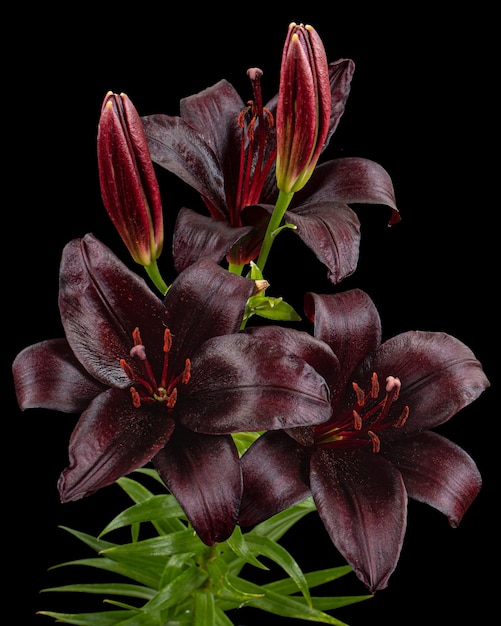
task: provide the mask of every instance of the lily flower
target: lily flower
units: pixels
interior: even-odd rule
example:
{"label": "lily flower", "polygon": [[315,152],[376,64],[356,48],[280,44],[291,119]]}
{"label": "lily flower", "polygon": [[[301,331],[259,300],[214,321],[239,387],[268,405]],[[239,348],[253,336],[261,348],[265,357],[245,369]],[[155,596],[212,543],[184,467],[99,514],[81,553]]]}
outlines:
{"label": "lily flower", "polygon": [[[333,543],[372,593],[385,587],[398,562],[406,528],[408,497],[427,504],[444,513],[453,527],[457,526],[481,488],[481,476],[472,458],[461,448],[432,429],[448,421],[461,409],[475,400],[490,385],[480,363],[469,348],[457,339],[441,332],[408,331],[381,342],[381,321],[373,302],[365,292],[356,289],[329,295],[306,294],[305,310],[314,327],[315,336],[326,343],[338,357],[338,365],[329,372],[318,367],[331,389],[332,417],[327,422],[310,427],[265,433],[251,445],[242,458],[244,492],[239,523],[243,526],[251,526],[312,495],[321,519]],[[269,329],[269,341],[273,340],[274,331]]]}
{"label": "lily flower", "polygon": [[[254,281],[234,275],[208,259],[200,260],[176,278],[164,299],[158,298],[141,278],[127,268],[104,244],[89,234],[66,245],[61,261],[59,303],[65,338],[51,339],[25,348],[14,360],[13,373],[20,409],[37,407],[80,415],[69,442],[69,466],[62,472],[58,486],[63,503],[87,496],[151,461],[178,501],[202,540],[209,545],[227,538],[235,527],[242,490],[242,479],[239,455],[231,434],[238,431],[257,431],[324,422],[330,415],[329,391],[324,380],[310,364],[274,343],[264,343],[260,336],[238,332],[246,303],[254,288]],[[308,351],[316,339],[294,330],[286,335],[295,338]]]}
{"label": "lily flower", "polygon": [[[276,125],[278,94],[264,105],[261,88],[262,71],[254,67],[248,74],[252,84],[254,98],[246,105],[232,85],[224,79],[197,94],[181,99],[179,116],[156,114],[142,117],[151,157],[154,162],[177,176],[200,193],[210,217],[186,207],[180,209],[172,238],[175,269],[180,272],[203,255],[219,263],[225,259],[232,265],[243,265],[258,257],[267,226],[279,194],[276,177],[275,160],[277,150]],[[330,281],[335,284],[353,272],[358,262],[360,235],[360,221],[350,204],[383,205],[391,208],[390,225],[400,220],[391,178],[384,168],[372,160],[354,157],[330,160],[316,167],[305,187],[295,194],[284,216],[284,221],[297,227],[294,231],[327,268]],[[355,64],[348,58],[329,63],[328,70],[330,85],[330,115],[327,134],[323,148],[327,146],[344,112]]]}
{"label": "lily flower", "polygon": [[111,220],[135,262],[143,266],[164,294],[168,287],[159,279],[156,261],[162,252],[164,237],[163,218],[161,196],[142,123],[136,109],[126,94],[115,94],[110,91],[106,94],[102,107],[98,126],[97,149],[99,178],[103,202]]}

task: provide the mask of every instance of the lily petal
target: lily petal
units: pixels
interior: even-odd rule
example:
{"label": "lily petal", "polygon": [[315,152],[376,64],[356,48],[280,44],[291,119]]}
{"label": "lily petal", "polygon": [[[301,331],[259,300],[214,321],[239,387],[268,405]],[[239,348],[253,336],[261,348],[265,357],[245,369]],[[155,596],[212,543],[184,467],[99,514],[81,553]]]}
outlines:
{"label": "lily petal", "polygon": [[30,408],[44,408],[69,413],[80,413],[88,406],[89,402],[107,388],[88,374],[80,364],[74,355],[65,339],[45,340],[30,346],[21,351],[16,357],[13,363],[13,370],[18,404],[22,410]]}
{"label": "lily petal", "polygon": [[407,493],[400,473],[387,461],[377,454],[350,454],[340,455],[331,450],[317,449],[311,457],[310,488],[320,516],[334,544],[372,594],[386,587],[389,579],[397,564],[405,534],[407,513]]}
{"label": "lily petal", "polygon": [[402,474],[409,496],[433,507],[445,514],[453,527],[457,526],[465,513],[481,489],[482,480],[475,462],[462,448],[437,433],[428,431],[384,447],[383,456],[392,462]]}
{"label": "lily petal", "polygon": [[267,431],[253,443],[241,458],[244,486],[239,521],[240,526],[252,526],[259,523],[299,502],[310,495],[308,474],[309,460],[304,447],[296,443],[282,431]]}
{"label": "lily petal", "polygon": [[180,104],[181,117],[160,114],[142,117],[152,161],[176,175],[200,193],[214,217],[227,218],[228,211],[225,192],[225,185],[232,189],[238,179],[239,151],[241,136],[241,129],[238,125],[238,117],[245,105],[233,86],[224,79],[199,93],[183,99]]}
{"label": "lily petal", "polygon": [[332,390],[338,383],[338,379],[340,371],[339,359],[327,343],[319,339],[313,338],[310,334],[303,331],[292,330],[281,326],[257,326],[255,327],[248,327],[245,332],[248,334],[258,338],[264,345],[274,343],[281,346],[285,351],[293,354],[299,358],[303,359],[313,367],[326,381],[330,385]]}
{"label": "lily petal", "polygon": [[464,407],[474,401],[490,384],[479,362],[470,349],[458,339],[445,333],[422,331],[409,331],[391,338],[382,344],[373,357],[363,364],[362,372],[355,372],[354,380],[367,380],[375,370],[383,381],[388,376],[398,376],[403,384],[398,398],[394,403],[394,414],[404,411],[405,406],[409,407],[409,417],[402,428],[385,430],[385,438],[398,438],[435,427],[447,421]]}
{"label": "lily petal", "polygon": [[401,220],[397,207],[394,188],[391,178],[388,173],[380,164],[368,159],[356,157],[348,157],[331,160],[317,166],[308,187],[298,192],[294,202],[294,206],[299,206],[311,201],[311,189],[317,188],[324,198],[342,204],[358,204],[381,205],[391,207],[390,226]]}
{"label": "lily petal", "polygon": [[173,341],[169,356],[169,366],[175,371],[182,371],[186,357],[192,358],[200,345],[208,338],[237,332],[241,325],[247,301],[254,289],[254,281],[229,272],[210,259],[205,258],[198,261],[189,267],[175,279],[164,300],[165,310],[163,322],[173,332]]}
{"label": "lily petal", "polygon": [[[132,332],[135,326],[139,326],[146,345],[157,345],[163,332],[164,310],[162,302],[139,276],[130,270],[101,242],[89,233],[83,239],[76,239],[67,244],[63,251],[60,272],[59,306],[67,340],[75,355],[91,375],[108,386],[125,388],[130,382],[120,366],[119,359],[127,357],[132,346]],[[134,320],[133,326],[129,320]]]}
{"label": "lily petal", "polygon": [[209,546],[229,538],[236,524],[242,490],[242,479],[238,451],[230,435],[218,436],[193,433],[178,426],[167,445],[154,457],[153,462],[159,474],[182,507],[191,523],[203,542]]}
{"label": "lily petal", "polygon": [[134,408],[128,391],[112,389],[99,395],[81,416],[72,434],[69,445],[70,466],[60,475],[58,486],[62,502],[77,500],[113,483],[119,478],[146,464],[167,442],[173,431],[175,422],[167,416],[163,408],[149,412],[138,410]]}
{"label": "lily petal", "polygon": [[197,261],[200,257],[200,251],[203,251],[203,256],[208,257],[218,264],[223,260],[228,250],[241,238],[254,230],[251,226],[235,228],[223,221],[216,220],[208,216],[203,216],[187,207],[179,210],[175,225],[173,241],[173,255],[176,271],[179,273]]}
{"label": "lily petal", "polygon": [[376,350],[381,342],[381,322],[379,314],[371,298],[363,291],[359,289],[352,289],[342,293],[321,295],[310,292],[305,294],[304,303],[305,313],[310,321],[314,323],[314,332],[316,337],[329,345],[340,361],[340,375],[337,382],[339,388],[344,388],[354,369],[363,359],[366,355]]}
{"label": "lily petal", "polygon": [[326,382],[308,363],[283,350],[281,346],[274,344],[264,344],[257,338],[243,333],[212,338],[205,342],[192,360],[191,377],[189,384],[180,388],[176,406],[177,418],[184,426],[196,432],[227,434],[232,432],[270,430],[321,423],[331,417],[330,396]]}

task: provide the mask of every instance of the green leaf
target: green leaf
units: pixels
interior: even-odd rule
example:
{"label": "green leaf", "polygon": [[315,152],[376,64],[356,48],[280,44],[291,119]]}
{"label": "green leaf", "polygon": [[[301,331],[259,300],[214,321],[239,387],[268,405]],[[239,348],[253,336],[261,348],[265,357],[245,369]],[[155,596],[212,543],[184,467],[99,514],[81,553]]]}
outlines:
{"label": "green leaf", "polygon": [[79,626],[116,626],[119,624],[130,615],[130,611],[112,611],[104,612],[75,614],[71,613],[63,613],[48,611],[38,611],[37,615],[43,615],[54,618],[59,622]]}
{"label": "green leaf", "polygon": [[[137,481],[128,477],[121,477],[116,482],[136,504],[143,503],[155,495],[143,485]],[[152,522],[157,531],[161,535],[181,530],[185,528],[184,524],[180,520],[173,518]],[[155,477],[155,473],[148,472],[148,475]],[[143,469],[143,474],[147,471]],[[166,489],[165,485],[162,486]],[[135,470],[138,472],[141,470]]]}
{"label": "green leaf", "polygon": [[279,539],[296,523],[307,514],[316,510],[312,497],[308,497],[300,502],[262,522],[255,526],[248,534],[256,534],[260,536],[265,536],[275,541]]}
{"label": "green leaf", "polygon": [[150,612],[164,610],[167,608],[178,605],[204,583],[208,579],[208,574],[194,564],[189,569],[185,570],[167,585],[158,591],[156,595],[144,605],[143,609]]}
{"label": "green leaf", "polygon": [[46,588],[42,590],[45,592],[74,592],[79,593],[120,595],[148,600],[152,598],[157,590],[143,586],[124,583],[89,583],[87,584],[70,584],[62,586]]}
{"label": "green leaf", "polygon": [[92,567],[119,574],[152,588],[157,589],[166,563],[152,560],[146,563],[146,568],[143,567],[141,563],[133,565],[121,563],[114,560],[103,557],[94,558],[82,559],[65,562],[52,567],[54,569],[71,565],[79,565]]}
{"label": "green leaf", "polygon": [[131,562],[143,559],[158,557],[164,558],[173,554],[186,553],[200,553],[208,548],[193,531],[189,529],[185,530],[158,537],[154,537],[133,543],[118,545],[102,551],[103,555],[121,562]]}
{"label": "green leaf", "polygon": [[195,598],[194,607],[194,615],[193,626],[215,626],[216,624],[215,602],[214,595],[208,590],[201,589],[194,594]]}
{"label": "green leaf", "polygon": [[[100,534],[99,537],[119,528],[137,523],[152,522],[150,521],[178,517],[185,517],[184,512],[173,495],[154,495],[145,500],[134,505],[123,511],[112,520],[104,529]],[[186,527],[182,526],[180,530]]]}
{"label": "green leaf", "polygon": [[276,542],[266,537],[256,535],[247,537],[247,543],[251,549],[259,552],[272,560],[285,570],[285,571],[292,579],[305,598],[308,604],[311,605],[311,599],[308,584],[303,572],[296,561],[288,551]]}
{"label": "green leaf", "polygon": [[[345,575],[353,572],[351,566],[347,565],[338,567],[319,570],[305,574],[305,578],[309,589],[322,585],[342,577]],[[286,594],[295,593],[297,590],[294,581],[289,578],[266,584],[265,587],[277,593]]]}
{"label": "green leaf", "polygon": [[229,581],[235,589],[240,590],[246,593],[263,594],[259,597],[256,597],[250,600],[247,604],[254,607],[280,616],[306,620],[329,624],[333,626],[348,626],[334,617],[312,607],[307,606],[302,598],[294,598],[287,595],[277,594],[263,587],[237,577],[229,576]]}
{"label": "green leaf", "polygon": [[246,562],[264,570],[270,569],[258,560],[250,549],[241,531],[240,527],[236,526],[231,536],[227,539],[227,543],[234,553]]}
{"label": "green leaf", "polygon": [[255,432],[248,431],[244,432],[232,433],[232,437],[237,447],[240,456],[242,456],[245,452],[261,435],[265,431]]}
{"label": "green leaf", "polygon": [[68,527],[63,526],[59,526],[59,528],[71,534],[91,548],[96,552],[99,553],[103,550],[116,546],[117,544],[102,540],[94,537],[90,535],[73,529]]}

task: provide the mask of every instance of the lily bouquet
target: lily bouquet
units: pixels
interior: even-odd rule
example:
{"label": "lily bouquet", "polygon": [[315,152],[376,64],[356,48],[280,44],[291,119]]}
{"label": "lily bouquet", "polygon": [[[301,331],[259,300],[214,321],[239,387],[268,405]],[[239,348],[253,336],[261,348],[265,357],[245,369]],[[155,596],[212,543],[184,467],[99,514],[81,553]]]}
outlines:
{"label": "lily bouquet", "polygon": [[[392,180],[383,166],[364,158],[320,159],[344,113],[355,65],[349,58],[329,63],[319,33],[310,25],[290,23],[285,40],[277,96],[264,103],[261,89],[262,69],[247,70],[253,98],[245,102],[226,79],[180,102],[180,116],[162,114],[141,116],[127,95],[109,92],[104,99],[97,132],[98,169],[103,205],[142,275],[134,271],[91,232],[68,243],[63,249],[59,277],[59,309],[65,336],[30,345],[16,356],[12,369],[20,409],[41,408],[77,415],[69,446],[69,463],[57,483],[62,502],[75,501],[116,484],[130,499],[130,505],[111,520],[97,537],[69,527],[65,529],[95,551],[95,557],[65,562],[107,571],[112,582],[68,584],[50,591],[104,595],[108,609],[90,612],[39,611],[59,622],[84,626],[229,626],[242,605],[283,617],[341,626],[334,610],[366,599],[386,587],[397,564],[404,539],[409,498],[431,505],[457,526],[481,488],[481,476],[470,455],[434,430],[476,399],[490,385],[479,361],[464,343],[443,332],[408,331],[383,340],[381,317],[369,294],[358,288],[343,290],[339,284],[356,270],[360,245],[360,221],[352,205],[370,205],[389,214],[389,226],[400,221]],[[312,292],[298,262],[293,259],[295,285],[304,293],[302,312],[280,296],[280,285],[269,280],[273,246],[285,230],[293,233],[327,271],[325,291]],[[346,565],[306,573],[280,539],[307,514],[317,515]],[[178,212],[172,235],[172,276],[165,280],[160,260],[165,241],[162,195],[155,168],[165,169],[199,193],[204,210],[183,207]],[[363,596],[313,595],[312,590],[354,571],[367,590]],[[275,567],[281,572],[276,579],[259,585],[252,574]]]}

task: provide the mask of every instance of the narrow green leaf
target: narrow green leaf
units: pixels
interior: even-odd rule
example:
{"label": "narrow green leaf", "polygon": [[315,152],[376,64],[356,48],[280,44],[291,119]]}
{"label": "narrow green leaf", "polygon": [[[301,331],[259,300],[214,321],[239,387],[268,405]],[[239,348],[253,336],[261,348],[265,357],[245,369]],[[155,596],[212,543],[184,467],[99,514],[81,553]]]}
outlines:
{"label": "narrow green leaf", "polygon": [[156,557],[166,557],[173,554],[184,553],[200,553],[208,548],[193,531],[187,529],[185,530],[158,537],[149,538],[138,542],[120,545],[101,551],[103,555],[122,562],[130,562],[137,559]]}
{"label": "narrow green leaf", "polygon": [[336,609],[345,606],[357,603],[366,600],[372,599],[374,595],[362,595],[358,596],[350,596],[312,597],[313,606],[317,609],[324,611]]}
{"label": "narrow green leaf", "polygon": [[231,536],[226,541],[235,554],[241,558],[246,562],[264,570],[268,570],[268,567],[260,562],[249,548],[249,546],[244,537],[240,528],[241,527],[236,526]]}
{"label": "narrow green leaf", "polygon": [[146,563],[147,567],[144,570],[142,562],[137,563],[133,566],[129,564],[125,564],[105,557],[100,557],[96,558],[92,558],[69,561],[49,568],[54,569],[74,565],[88,566],[116,573],[136,581],[148,587],[158,589],[160,580],[163,573],[165,563],[151,559]]}
{"label": "narrow green leaf", "polygon": [[255,526],[249,533],[268,537],[276,542],[279,539],[296,523],[307,514],[316,510],[312,497],[308,497],[300,502],[262,522]]}
{"label": "narrow green leaf", "polygon": [[149,522],[168,518],[181,517],[185,518],[184,512],[173,495],[155,495],[124,510],[111,521],[98,536],[100,537],[114,530],[137,523]]}
{"label": "narrow green leaf", "polygon": [[[342,577],[345,575],[353,572],[353,571],[350,565],[343,566],[310,572],[304,575],[309,589],[332,581]],[[294,581],[290,578],[286,578],[263,585],[268,589],[281,594],[291,594],[297,591]]]}
{"label": "narrow green leaf", "polygon": [[78,614],[47,611],[38,611],[37,614],[55,618],[59,623],[71,624],[77,626],[116,626],[130,615],[130,611],[114,611],[91,613],[84,613]]}
{"label": "narrow green leaf", "polygon": [[296,561],[288,551],[282,546],[276,542],[266,537],[255,535],[246,537],[247,544],[252,550],[260,553],[277,563],[287,573],[297,586],[305,598],[308,604],[311,605],[311,601],[308,584],[304,574]]}
{"label": "narrow green leaf", "polygon": [[145,586],[122,583],[89,583],[87,584],[70,584],[62,586],[46,588],[42,590],[45,592],[71,592],[95,594],[99,594],[106,595],[106,594],[127,596],[149,600],[155,595],[156,590]]}
{"label": "narrow green leaf", "polygon": [[184,571],[167,585],[158,591],[154,597],[144,605],[143,609],[149,611],[155,611],[164,610],[169,607],[178,605],[187,597],[200,587],[207,580],[208,576],[206,572],[194,565]]}
{"label": "narrow green leaf", "polygon": [[193,626],[216,626],[215,602],[214,595],[208,590],[201,589],[194,594],[195,598],[194,605],[194,615]]}
{"label": "narrow green leaf", "polygon": [[295,598],[285,595],[277,594],[251,582],[243,580],[237,577],[229,576],[229,581],[235,588],[247,593],[264,594],[260,597],[256,597],[248,602],[249,605],[280,616],[306,620],[329,624],[333,626],[347,626],[346,624],[324,612],[311,607],[307,606],[302,598]]}
{"label": "narrow green leaf", "polygon": [[116,546],[118,544],[99,539],[90,535],[73,529],[65,526],[59,526],[59,528],[71,534],[84,543],[90,547],[96,552],[99,553],[103,550]]}

